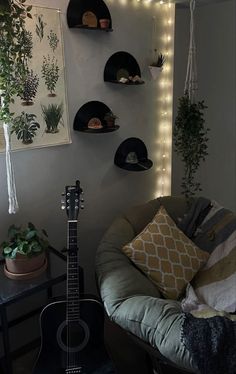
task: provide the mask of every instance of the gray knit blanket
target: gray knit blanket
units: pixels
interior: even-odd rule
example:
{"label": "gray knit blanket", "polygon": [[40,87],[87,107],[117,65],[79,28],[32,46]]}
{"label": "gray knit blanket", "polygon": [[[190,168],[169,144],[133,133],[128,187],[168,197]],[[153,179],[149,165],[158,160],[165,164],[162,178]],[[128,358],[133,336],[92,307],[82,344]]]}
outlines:
{"label": "gray knit blanket", "polygon": [[[208,304],[208,301],[217,296],[217,289],[219,281],[224,282],[217,273],[219,266],[217,263],[217,256],[220,256],[221,264],[226,256],[233,252],[236,241],[236,216],[216,204],[212,204],[208,199],[200,198],[195,200],[186,216],[179,222],[179,226],[185,233],[189,237],[202,249],[206,250],[214,257],[213,266],[207,265],[205,271],[206,275],[211,274],[211,281],[214,283],[207,282],[207,286],[211,292],[212,296],[207,299],[202,298],[205,294],[195,293],[198,289],[192,287],[196,285],[196,280],[192,285],[188,285],[187,290],[186,297],[181,303],[184,313],[184,320],[181,335],[182,341],[190,353],[196,366],[201,374],[236,374],[236,321],[231,320],[235,315],[229,313],[225,313],[223,309],[218,309],[223,312],[214,311],[214,305]],[[221,278],[225,270],[226,274],[232,264],[236,264],[236,258],[232,256],[232,260],[231,265],[227,265],[227,269],[220,269]],[[233,282],[230,288],[230,293],[232,290],[232,299],[235,299],[236,286]],[[196,318],[196,316],[205,316],[205,318]],[[214,282],[214,274],[217,278]],[[232,308],[232,312],[235,312],[235,308]],[[217,270],[214,272],[214,265]],[[229,250],[232,245],[232,251]],[[201,291],[205,289],[202,286]],[[217,252],[214,253],[215,247]]]}
{"label": "gray knit blanket", "polygon": [[211,318],[196,318],[189,313],[185,313],[183,326],[182,329],[182,342],[190,352],[195,365],[201,374],[236,374],[236,323],[228,319],[228,318],[216,316]]}

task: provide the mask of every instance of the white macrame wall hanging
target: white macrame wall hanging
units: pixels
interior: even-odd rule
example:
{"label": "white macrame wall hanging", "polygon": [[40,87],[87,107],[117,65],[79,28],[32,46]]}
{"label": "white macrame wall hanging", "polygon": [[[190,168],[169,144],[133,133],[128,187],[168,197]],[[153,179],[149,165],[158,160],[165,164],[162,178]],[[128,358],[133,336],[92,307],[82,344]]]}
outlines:
{"label": "white macrame wall hanging", "polygon": [[[8,194],[9,206],[8,210],[9,214],[15,214],[18,210],[19,208],[17,199],[16,192],[15,180],[14,171],[11,159],[11,145],[10,124],[4,123],[3,122],[3,126],[5,141],[6,151],[5,149],[6,161],[7,181]],[[2,105],[4,105],[4,102],[2,102]]]}

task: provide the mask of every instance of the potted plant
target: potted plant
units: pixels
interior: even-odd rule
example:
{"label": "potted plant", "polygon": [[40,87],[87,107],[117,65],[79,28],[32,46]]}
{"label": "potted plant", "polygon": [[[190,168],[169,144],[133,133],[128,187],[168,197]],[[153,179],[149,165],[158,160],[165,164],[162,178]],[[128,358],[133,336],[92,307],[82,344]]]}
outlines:
{"label": "potted plant", "polygon": [[109,127],[110,128],[115,126],[115,122],[118,117],[111,111],[110,111],[106,113],[104,117],[105,123],[106,121],[107,127]]}
{"label": "potted plant", "polygon": [[28,223],[26,228],[17,227],[14,225],[10,226],[8,231],[8,235],[9,241],[4,241],[1,245],[2,251],[5,258],[5,274],[9,277],[13,279],[25,279],[28,277],[32,277],[37,275],[41,270],[45,269],[45,251],[49,245],[47,239],[46,241],[47,234],[45,230],[42,230],[42,237],[36,228],[32,223]]}
{"label": "potted plant", "polygon": [[196,192],[201,191],[201,187],[200,183],[195,181],[195,176],[201,161],[205,161],[205,158],[208,154],[207,150],[208,148],[207,144],[208,140],[207,134],[209,129],[205,127],[204,111],[207,107],[205,106],[204,101],[195,102],[191,102],[187,93],[179,99],[179,103],[177,115],[175,122],[173,133],[175,149],[177,153],[181,158],[181,160],[184,164],[184,173],[181,186],[183,194],[189,203]]}
{"label": "potted plant", "polygon": [[37,115],[23,112],[18,116],[14,118],[13,123],[11,130],[11,132],[16,134],[18,140],[22,140],[22,143],[27,145],[32,143],[37,131],[40,127],[39,123],[36,120],[36,116]]}
{"label": "potted plant", "polygon": [[163,54],[159,53],[157,56],[157,54],[157,50],[155,48],[155,54],[157,57],[155,59],[149,66],[149,69],[151,73],[154,80],[159,76],[163,69],[163,66],[165,62],[165,56]]}
{"label": "potted plant", "polygon": [[42,114],[46,124],[46,133],[50,133],[54,134],[58,132],[59,132],[58,127],[61,122],[62,124],[63,108],[63,103],[62,103],[58,105],[56,104],[50,104],[47,106],[43,105],[41,106],[42,110]]}

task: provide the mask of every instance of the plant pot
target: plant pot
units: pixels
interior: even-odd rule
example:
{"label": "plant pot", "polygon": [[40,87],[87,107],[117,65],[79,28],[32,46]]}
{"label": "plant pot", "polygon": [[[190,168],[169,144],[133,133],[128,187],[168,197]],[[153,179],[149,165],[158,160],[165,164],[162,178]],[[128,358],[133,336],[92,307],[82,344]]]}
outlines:
{"label": "plant pot", "polygon": [[15,259],[6,258],[5,263],[5,267],[4,271],[6,276],[12,279],[25,279],[32,278],[42,273],[46,268],[47,263],[46,260],[45,252],[43,252],[39,254],[39,255],[31,257],[30,258],[26,256],[19,254],[18,253]]}
{"label": "plant pot", "polygon": [[110,20],[108,19],[101,19],[99,20],[100,28],[105,29],[109,28],[110,22]]}
{"label": "plant pot", "polygon": [[149,69],[150,71],[153,79],[156,80],[161,73],[163,69],[162,67],[152,66],[150,64]]}

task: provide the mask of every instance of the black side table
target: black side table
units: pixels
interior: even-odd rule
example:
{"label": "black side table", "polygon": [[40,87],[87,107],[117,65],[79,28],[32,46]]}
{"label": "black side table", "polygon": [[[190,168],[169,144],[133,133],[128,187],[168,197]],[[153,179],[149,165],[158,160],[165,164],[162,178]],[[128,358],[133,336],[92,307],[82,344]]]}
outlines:
{"label": "black side table", "polygon": [[0,260],[0,308],[1,328],[4,351],[4,357],[6,374],[13,374],[12,367],[12,356],[10,347],[9,328],[16,325],[38,313],[43,309],[39,308],[21,316],[12,321],[8,321],[7,314],[7,307],[11,304],[16,303],[21,300],[39,292],[45,289],[49,300],[52,296],[52,287],[66,280],[66,256],[65,256],[53,248],[48,251],[48,266],[46,271],[38,277],[28,280],[12,280],[7,278],[4,273],[4,260]]}

